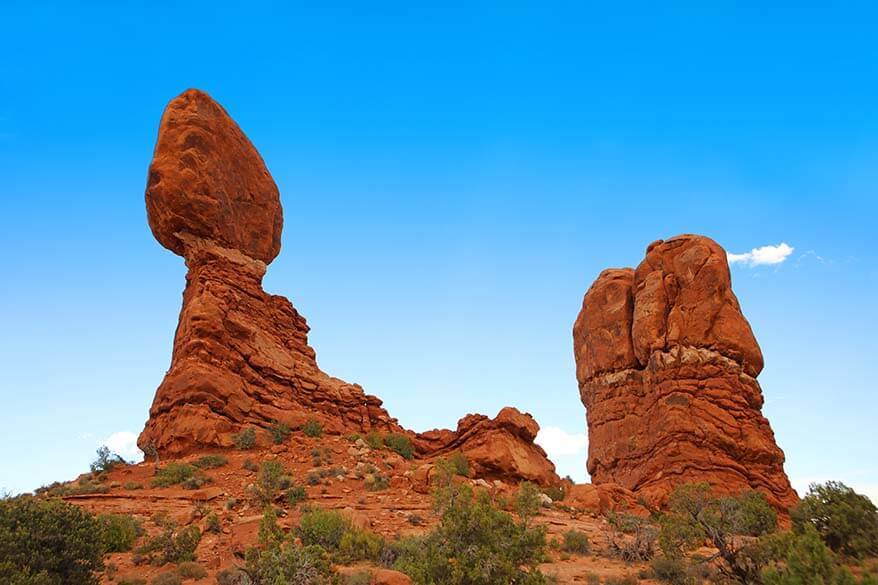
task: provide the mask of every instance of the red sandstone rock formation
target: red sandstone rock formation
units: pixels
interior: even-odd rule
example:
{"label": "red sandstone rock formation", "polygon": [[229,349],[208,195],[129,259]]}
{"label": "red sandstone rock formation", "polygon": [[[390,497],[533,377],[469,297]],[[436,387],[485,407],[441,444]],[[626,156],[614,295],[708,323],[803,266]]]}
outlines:
{"label": "red sandstone rock formation", "polygon": [[294,426],[316,418],[328,432],[407,432],[424,456],[460,449],[469,456],[477,473],[550,483],[558,481],[551,464],[533,440],[539,427],[530,416],[505,408],[495,420],[473,414],[462,420],[457,430],[419,436],[404,430],[382,407],[380,399],[364,393],[361,387],[332,377],[319,370],[314,351],[308,344],[306,321],[286,298],[265,293],[261,284],[267,265],[278,255],[283,218],[277,188],[256,149],[225,111],[205,93],[190,89],[171,101],[162,118],[146,192],[147,211],[153,234],[162,245],[185,258],[189,270],[170,368],[156,393],[149,419],[137,443],[143,449],[152,446],[164,455],[176,456],[208,446],[231,447],[234,433],[251,426],[266,427],[276,421]]}
{"label": "red sandstone rock formation", "polygon": [[494,419],[478,414],[467,415],[458,422],[456,431],[436,430],[418,434],[414,443],[420,452],[442,455],[458,451],[466,455],[476,476],[491,479],[518,478],[544,484],[554,484],[559,481],[554,466],[547,458],[542,448],[533,442],[539,430],[539,426],[530,414],[524,414],[511,406],[502,409]]}
{"label": "red sandstone rock formation", "polygon": [[764,493],[773,505],[782,511],[798,501],[783,469],[784,455],[776,443],[768,421],[761,413],[764,398],[756,378],[763,366],[762,353],[733,293],[726,254],[719,245],[704,236],[684,235],[649,245],[645,260],[635,269],[604,270],[586,294],[573,330],[574,348],[581,399],[586,408],[589,433],[588,470],[595,484],[614,482],[660,506],[675,485],[704,480],[728,494],[754,488]]}

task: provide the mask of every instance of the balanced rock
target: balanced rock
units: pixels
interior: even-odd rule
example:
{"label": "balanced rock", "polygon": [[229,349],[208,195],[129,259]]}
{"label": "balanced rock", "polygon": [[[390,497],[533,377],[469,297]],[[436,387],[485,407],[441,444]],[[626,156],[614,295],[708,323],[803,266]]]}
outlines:
{"label": "balanced rock", "polygon": [[[268,265],[280,251],[282,215],[278,191],[260,155],[223,108],[202,91],[188,90],[170,102],[162,118],[146,191],[147,213],[152,230],[159,243],[185,258],[188,271],[170,369],[157,390],[145,428],[137,441],[142,450],[154,450],[165,456],[178,456],[207,447],[231,447],[236,433],[248,428],[266,428],[278,422],[295,427],[313,418],[329,433],[380,431],[407,434],[425,459],[459,449],[471,458],[474,473],[515,481],[528,478],[546,484],[557,480],[553,466],[533,440],[539,427],[531,417],[505,408],[495,420],[473,414],[462,420],[456,432],[439,430],[425,438],[402,428],[383,408],[381,400],[365,393],[361,387],[327,375],[317,365],[315,352],[308,343],[308,324],[285,297],[267,294],[261,284]],[[267,433],[259,432],[256,440],[268,442]]]}
{"label": "balanced rock", "polygon": [[728,494],[753,489],[761,491],[774,506],[783,511],[798,501],[783,468],[784,454],[776,443],[768,421],[762,414],[763,394],[756,378],[764,366],[761,350],[732,290],[726,252],[712,239],[694,235],[683,235],[649,245],[645,260],[635,269],[605,269],[587,292],[573,330],[574,348],[581,399],[586,409],[589,437],[588,469],[594,484],[615,483],[660,506],[675,486],[685,483],[705,481]]}
{"label": "balanced rock", "polygon": [[278,189],[257,150],[223,108],[203,92],[191,88],[169,103],[162,117],[152,162],[149,169],[146,199],[149,223],[154,235],[162,245],[180,255],[186,256],[185,236],[209,240],[217,245],[237,251],[268,264],[279,254],[283,220]]}
{"label": "balanced rock", "polygon": [[278,421],[293,427],[314,418],[328,431],[401,431],[399,425],[382,407],[379,398],[365,394],[360,387],[326,375],[317,366],[315,353],[308,343],[308,324],[286,298],[265,293],[261,287],[266,265],[279,253],[282,217],[278,191],[259,154],[226,112],[205,93],[189,89],[169,103],[161,122],[146,193],[148,217],[155,237],[166,247],[185,257],[188,271],[170,369],[157,391],[147,423],[137,442],[143,450],[150,446],[167,455],[179,455],[201,446],[232,446],[234,434],[248,427],[266,427]]}

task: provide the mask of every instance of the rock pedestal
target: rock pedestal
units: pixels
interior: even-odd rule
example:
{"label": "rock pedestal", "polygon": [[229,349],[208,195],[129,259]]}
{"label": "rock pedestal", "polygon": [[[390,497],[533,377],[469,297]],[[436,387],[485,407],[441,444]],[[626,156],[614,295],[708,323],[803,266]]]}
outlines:
{"label": "rock pedestal", "polygon": [[715,242],[703,236],[683,235],[649,245],[645,260],[635,269],[605,269],[587,292],[573,330],[574,346],[581,400],[586,408],[589,436],[588,470],[594,484],[615,483],[660,506],[674,487],[682,483],[706,481],[722,492],[733,493],[751,489],[760,490],[776,508],[784,511],[798,500],[783,469],[784,455],[776,443],[768,421],[762,414],[763,394],[756,378],[764,366],[761,351],[732,291],[726,252]]}

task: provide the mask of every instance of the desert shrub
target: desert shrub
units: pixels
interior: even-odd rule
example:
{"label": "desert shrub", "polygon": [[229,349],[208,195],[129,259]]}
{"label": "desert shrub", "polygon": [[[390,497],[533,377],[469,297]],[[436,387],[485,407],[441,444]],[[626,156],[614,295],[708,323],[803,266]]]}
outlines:
{"label": "desert shrub", "polygon": [[272,585],[276,584],[293,585],[322,585],[331,583],[331,565],[323,549],[318,546],[298,546],[289,541],[263,548],[251,548],[246,553],[246,572],[249,576],[253,585]]}
{"label": "desert shrub", "polygon": [[123,484],[123,488],[127,490],[139,490],[144,488],[143,484],[139,482],[130,481]]}
{"label": "desert shrub", "polygon": [[323,432],[323,428],[321,423],[315,419],[309,418],[302,426],[302,431],[306,436],[316,438],[322,436]]}
{"label": "desert shrub", "polygon": [[370,491],[380,491],[388,488],[389,484],[389,478],[386,476],[379,473],[370,473],[365,478],[364,485]]}
{"label": "desert shrub", "polygon": [[378,432],[374,431],[370,431],[366,436],[366,442],[372,450],[377,450],[383,448],[384,444],[383,438]]}
{"label": "desert shrub", "polygon": [[648,561],[655,555],[656,543],[659,531],[653,524],[643,518],[628,514],[610,513],[607,518],[610,529],[608,537],[611,552],[616,556],[627,562],[637,562]]}
{"label": "desert shrub", "polygon": [[401,539],[391,545],[389,556],[396,568],[410,576],[415,583],[440,583],[450,585],[492,585],[498,583],[510,583],[532,585],[545,583],[546,579],[536,566],[545,558],[545,530],[541,527],[531,528],[523,521],[516,521],[513,516],[497,508],[485,492],[475,494],[469,486],[450,483],[436,492],[436,509],[441,514],[438,526],[424,536]]}
{"label": "desert shrub", "polygon": [[411,525],[416,526],[420,526],[424,524],[424,518],[420,515],[416,513],[408,515],[408,521]]}
{"label": "desert shrub", "polygon": [[244,571],[238,568],[230,568],[219,572],[216,577],[217,585],[252,585],[253,582],[249,575]]}
{"label": "desert shrub", "polygon": [[337,561],[343,563],[348,563],[365,560],[378,560],[384,545],[383,541],[380,537],[373,533],[353,528],[349,528],[342,536],[339,542],[337,553],[334,556]]}
{"label": "desert shrub", "polygon": [[255,463],[252,459],[248,458],[242,464],[242,468],[249,471],[254,472],[258,472],[259,468],[258,464]]}
{"label": "desert shrub", "polygon": [[566,496],[566,493],[562,484],[557,486],[551,486],[543,488],[542,492],[551,498],[553,502],[559,502],[563,501]]}
{"label": "desert shrub", "polygon": [[[810,525],[805,525],[801,531],[782,534],[774,540],[775,545],[781,545],[774,552],[778,553],[774,557],[760,573],[763,585],[856,585],[858,582],[848,569],[837,564],[830,549],[825,545],[816,529]],[[867,575],[859,581],[862,585],[874,585],[875,579]]]}
{"label": "desert shrub", "polygon": [[613,576],[605,578],[605,585],[638,585],[638,580],[633,574],[629,574],[624,576]]}
{"label": "desert shrub", "polygon": [[540,495],[541,493],[536,485],[530,482],[523,482],[520,486],[515,498],[515,511],[526,524],[534,517],[538,514],[541,508],[541,500]]}
{"label": "desert shrub", "polygon": [[147,585],[147,581],[145,579],[138,577],[127,577],[119,580],[117,585]]}
{"label": "desert shrub", "polygon": [[600,580],[600,576],[592,572],[586,573],[586,581],[587,585],[600,585],[601,581]]}
{"label": "desert shrub", "polygon": [[469,460],[463,453],[455,452],[449,457],[449,462],[454,473],[457,475],[469,478],[470,472]]}
{"label": "desert shrub", "polygon": [[195,476],[198,470],[195,466],[183,463],[175,462],[171,462],[162,467],[157,469],[154,477],[151,482],[152,487],[167,487],[173,485],[179,484]]}
{"label": "desert shrub", "polygon": [[583,532],[575,530],[569,530],[563,534],[563,539],[561,547],[565,552],[582,555],[588,554],[590,549],[588,536]]}
{"label": "desert shrub", "polygon": [[209,454],[201,457],[192,464],[200,469],[212,469],[224,466],[228,463],[228,459],[224,456],[216,454]]}
{"label": "desert shrub", "polygon": [[180,575],[175,572],[166,572],[154,576],[150,581],[150,585],[182,585],[182,580]]}
{"label": "desert shrub", "polygon": [[337,549],[345,532],[349,531],[351,527],[350,520],[337,511],[332,510],[312,509],[302,514],[299,525],[296,532],[304,545],[317,545],[330,550]]}
{"label": "desert shrub", "polygon": [[249,427],[233,435],[232,439],[235,446],[241,450],[248,450],[253,448],[256,444],[256,433],[254,428]]}
{"label": "desert shrub", "polygon": [[277,444],[282,444],[288,439],[292,432],[291,427],[285,423],[281,422],[275,422],[269,426],[268,431],[271,436],[274,443]]}
{"label": "desert shrub", "polygon": [[694,585],[696,581],[689,573],[686,561],[681,558],[677,558],[661,556],[652,559],[650,566],[655,579],[662,583],[669,585]]}
{"label": "desert shrub", "polygon": [[289,506],[295,506],[299,503],[307,499],[307,494],[305,488],[300,485],[292,485],[286,492],[285,499]]}
{"label": "desert shrub", "polygon": [[263,503],[268,503],[273,502],[284,485],[289,485],[290,480],[285,471],[282,463],[277,460],[267,460],[262,462],[257,475],[256,488],[257,494]]}
{"label": "desert shrub", "polygon": [[149,539],[135,550],[135,563],[147,563],[161,566],[167,563],[176,563],[195,560],[195,550],[201,538],[201,531],[194,525],[179,529],[168,526],[159,534]]}
{"label": "desert shrub", "polygon": [[91,585],[99,582],[94,573],[101,569],[104,550],[99,522],[90,514],[78,507],[55,500],[43,500],[25,496],[11,498],[0,498],[0,576],[4,576],[3,583],[14,583],[24,585]]}
{"label": "desert shrub", "polygon": [[179,564],[177,568],[177,573],[184,579],[201,579],[207,576],[207,572],[206,569],[196,562],[188,561]]}
{"label": "desert shrub", "polygon": [[221,532],[222,528],[221,522],[218,516],[215,512],[211,512],[205,519],[205,530],[212,533],[217,533]]}
{"label": "desert shrub", "polygon": [[791,512],[791,519],[796,530],[802,532],[807,525],[812,525],[829,548],[836,552],[850,557],[861,558],[865,556],[878,555],[878,510],[868,497],[858,494],[842,483],[830,481],[824,484],[811,484],[808,493]]}
{"label": "desert shrub", "polygon": [[372,576],[371,572],[367,571],[357,571],[359,572],[348,575],[345,581],[345,585],[371,585],[372,581]]}
{"label": "desert shrub", "polygon": [[203,486],[212,482],[212,479],[202,474],[197,474],[183,481],[180,485],[185,489],[194,490],[203,487]]}
{"label": "desert shrub", "polygon": [[669,497],[669,512],[661,518],[660,544],[665,556],[671,558],[681,558],[684,551],[700,545],[706,540],[718,551],[718,571],[728,579],[742,583],[760,583],[762,569],[770,558],[769,549],[772,539],[759,540],[755,537],[763,537],[774,532],[776,525],[776,513],[761,494],[752,491],[736,496],[714,496],[708,483],[682,485],[675,489]]}
{"label": "desert shrub", "polygon": [[90,468],[93,473],[101,473],[110,471],[120,465],[125,465],[128,463],[119,455],[112,452],[105,446],[101,446],[96,450],[97,456],[95,461],[90,464]]}
{"label": "desert shrub", "polygon": [[392,433],[386,435],[383,440],[385,446],[398,454],[408,460],[413,458],[414,454],[414,448],[408,436],[400,433]]}
{"label": "desert shrub", "polygon": [[143,535],[143,529],[141,523],[133,517],[128,515],[106,514],[101,514],[97,518],[100,525],[101,535],[101,539],[104,545],[105,552],[126,552],[131,550],[139,537]]}

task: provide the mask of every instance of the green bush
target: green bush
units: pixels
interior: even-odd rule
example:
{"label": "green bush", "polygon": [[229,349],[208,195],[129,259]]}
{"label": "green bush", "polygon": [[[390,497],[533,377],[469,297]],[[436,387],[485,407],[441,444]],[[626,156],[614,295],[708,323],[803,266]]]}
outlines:
{"label": "green bush", "polygon": [[484,491],[475,495],[469,486],[450,484],[437,490],[436,506],[441,515],[439,524],[435,529],[422,537],[403,539],[391,545],[395,568],[409,575],[415,583],[423,584],[466,585],[493,585],[499,583],[533,585],[546,583],[546,579],[537,566],[545,557],[545,530],[541,527],[529,527],[524,521],[518,522],[509,514],[497,508]]}
{"label": "green bush", "polygon": [[569,530],[563,534],[562,550],[569,553],[581,555],[585,555],[589,553],[589,540],[586,534],[583,532],[575,530]]}
{"label": "green bush", "polygon": [[359,572],[348,575],[345,581],[345,585],[371,585],[372,581],[372,575],[370,571],[357,571]]}
{"label": "green bush", "polygon": [[251,459],[247,457],[242,464],[242,468],[249,471],[254,472],[259,472],[259,466]]}
{"label": "green bush", "polygon": [[221,532],[222,528],[221,522],[218,516],[215,512],[211,512],[205,519],[205,530],[212,533],[217,533]]}
{"label": "green bush", "polygon": [[669,513],[661,518],[660,545],[666,557],[680,559],[685,551],[700,545],[704,540],[708,540],[719,552],[719,570],[728,577],[743,583],[760,583],[760,573],[765,561],[758,541],[742,537],[760,537],[772,533],[776,527],[776,513],[759,492],[749,492],[736,496],[714,496],[708,483],[682,485],[675,489],[669,497]]}
{"label": "green bush", "polygon": [[196,562],[188,561],[179,564],[177,568],[177,573],[184,579],[201,579],[206,577],[207,573],[206,569]]}
{"label": "green bush", "polygon": [[292,432],[291,426],[281,422],[274,422],[268,429],[274,443],[277,444],[282,444],[288,439]]}
{"label": "green bush", "polygon": [[[300,547],[289,541],[263,548],[250,548],[246,554],[246,572],[252,581],[238,581],[242,585],[247,582],[256,585],[329,585],[332,581],[331,563],[320,546],[310,546]],[[232,585],[235,581],[226,581]]]}
{"label": "green bush", "polygon": [[126,552],[131,550],[139,537],[143,535],[143,529],[141,523],[136,519],[128,515],[102,514],[96,517],[100,525],[101,535],[101,539],[104,545],[105,552]]}
{"label": "green bush", "polygon": [[233,435],[232,439],[235,446],[241,450],[249,450],[256,446],[256,433],[254,428],[249,427]]}
{"label": "green bush", "polygon": [[868,497],[858,494],[842,483],[830,481],[824,484],[811,484],[808,493],[790,513],[796,531],[802,532],[807,525],[813,526],[829,548],[836,552],[850,557],[861,558],[878,554],[878,510]]}
{"label": "green bush", "polygon": [[536,485],[530,482],[523,482],[520,486],[515,499],[515,508],[516,512],[525,523],[529,523],[531,519],[537,515],[541,508],[541,503],[540,492]]}
{"label": "green bush", "polygon": [[375,431],[370,431],[366,436],[366,442],[372,450],[378,450],[384,447],[384,443],[383,437],[377,432]]}
{"label": "green bush", "polygon": [[118,585],[146,585],[147,583],[145,579],[138,577],[129,577],[118,580]]}
{"label": "green bush", "polygon": [[101,473],[110,471],[120,465],[126,465],[127,463],[122,457],[115,453],[113,453],[105,446],[101,446],[96,450],[97,456],[95,461],[90,464],[90,468],[93,473]]}
{"label": "green bush", "polygon": [[307,420],[302,427],[302,431],[306,436],[316,438],[322,436],[323,432],[322,424],[318,421],[312,418]]}
{"label": "green bush", "polygon": [[414,454],[414,448],[408,436],[400,433],[393,433],[386,435],[383,439],[384,445],[395,452],[400,455],[405,459],[409,460],[413,458]]}
{"label": "green bush", "polygon": [[329,550],[334,550],[338,548],[343,535],[352,528],[349,519],[337,511],[318,509],[309,510],[302,514],[299,525],[296,532],[304,545],[317,545]]}
{"label": "green bush", "polygon": [[26,496],[11,498],[0,498],[0,576],[4,577],[0,582],[21,585],[90,585],[99,583],[96,572],[103,568],[102,559],[104,547],[101,537],[101,526],[93,516],[76,506],[55,500],[42,500]]}
{"label": "green bush", "polygon": [[214,454],[202,456],[192,464],[200,469],[212,469],[224,466],[228,463],[228,459],[225,456]]}
{"label": "green bush", "polygon": [[463,453],[455,452],[450,457],[449,461],[454,473],[457,475],[469,478],[470,472],[469,460]]}
{"label": "green bush", "polygon": [[384,544],[381,538],[375,534],[367,531],[349,528],[341,537],[335,557],[338,562],[345,563],[350,563],[358,561],[369,560],[375,561],[379,559],[380,554],[384,547]]}
{"label": "green bush", "polygon": [[166,527],[163,532],[149,539],[135,550],[135,563],[147,562],[155,565],[163,565],[167,563],[176,563],[195,560],[195,550],[201,538],[201,532],[195,525],[176,530],[171,526]]}
{"label": "green bush", "polygon": [[[829,548],[825,545],[816,529],[812,525],[807,525],[799,532],[787,533],[776,539],[781,545],[778,556],[761,572],[762,584],[767,585],[856,585],[858,582],[847,568],[838,566]],[[859,583],[872,585],[876,582],[873,577],[865,576]]]}
{"label": "green bush", "polygon": [[162,573],[153,577],[150,582],[150,585],[182,585],[182,581],[181,576],[174,572],[165,572],[167,573]]}
{"label": "green bush", "polygon": [[244,571],[238,568],[231,568],[219,572],[216,577],[217,585],[252,585],[253,581],[249,575]]}
{"label": "green bush", "polygon": [[695,585],[695,580],[689,574],[686,563],[682,558],[674,558],[663,556],[652,559],[650,566],[656,580],[667,585]]}
{"label": "green bush", "polygon": [[155,476],[150,483],[154,487],[166,487],[182,483],[194,477],[198,472],[198,468],[192,465],[176,462],[171,462],[162,467],[157,470]]}
{"label": "green bush", "polygon": [[366,475],[364,483],[365,487],[370,491],[379,491],[389,488],[389,478],[386,476],[376,472],[377,473],[371,473]]}
{"label": "green bush", "polygon": [[286,492],[285,499],[289,506],[295,506],[299,503],[307,499],[307,494],[305,488],[300,485],[292,485]]}
{"label": "green bush", "polygon": [[129,481],[122,485],[125,490],[139,490],[144,488],[142,487],[144,487],[142,483],[138,482]]}
{"label": "green bush", "polygon": [[278,460],[271,460],[263,461],[257,475],[256,486],[256,490],[259,497],[264,504],[273,502],[276,498],[283,485],[288,485],[290,480],[285,471],[282,463]]}

